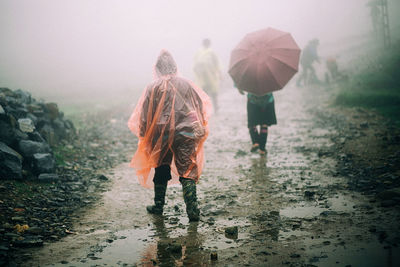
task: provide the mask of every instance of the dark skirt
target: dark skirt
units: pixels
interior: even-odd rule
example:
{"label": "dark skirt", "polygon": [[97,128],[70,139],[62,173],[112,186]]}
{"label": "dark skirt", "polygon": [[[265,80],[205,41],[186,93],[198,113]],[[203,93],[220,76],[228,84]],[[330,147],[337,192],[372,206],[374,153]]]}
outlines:
{"label": "dark skirt", "polygon": [[260,106],[249,101],[247,101],[247,106],[248,126],[249,128],[258,125],[263,125],[265,124],[269,126],[277,124],[277,121],[275,112],[274,101],[265,105],[266,106]]}

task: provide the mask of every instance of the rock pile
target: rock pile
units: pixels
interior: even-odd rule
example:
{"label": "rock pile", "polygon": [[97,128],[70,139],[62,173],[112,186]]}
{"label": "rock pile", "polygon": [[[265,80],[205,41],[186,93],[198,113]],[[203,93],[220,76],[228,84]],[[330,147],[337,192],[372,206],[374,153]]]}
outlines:
{"label": "rock pile", "polygon": [[14,91],[7,88],[0,88],[0,179],[20,179],[35,178],[46,181],[58,178],[55,174],[55,160],[52,148],[56,146],[60,141],[65,140],[71,137],[76,133],[72,122],[65,119],[62,112],[60,112],[56,103],[47,103],[43,101],[38,101],[32,97],[30,93],[23,91],[19,89]]}

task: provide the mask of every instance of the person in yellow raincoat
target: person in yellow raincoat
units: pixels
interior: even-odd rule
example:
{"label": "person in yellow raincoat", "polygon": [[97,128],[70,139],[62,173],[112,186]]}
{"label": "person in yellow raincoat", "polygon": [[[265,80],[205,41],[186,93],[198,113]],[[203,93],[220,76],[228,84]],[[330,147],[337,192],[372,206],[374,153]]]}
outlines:
{"label": "person in yellow raincoat", "polygon": [[[190,221],[199,221],[199,213],[196,192],[196,186],[202,170],[203,162],[203,144],[208,135],[208,119],[212,106],[207,94],[191,82],[179,76],[176,64],[171,54],[167,50],[162,50],[154,67],[154,81],[147,86],[139,100],[128,122],[129,129],[138,137],[138,147],[131,161],[131,167],[135,168],[140,183],[146,187],[154,186],[154,205],[146,207],[148,212],[154,214],[162,214],[168,181],[172,179],[171,169],[182,185],[184,199],[188,216]],[[154,178],[150,182],[150,171],[154,169]]]}
{"label": "person in yellow raincoat", "polygon": [[195,56],[193,70],[195,74],[195,78],[198,85],[212,98],[215,111],[219,110],[218,109],[218,94],[220,83],[221,75],[221,71],[220,64],[218,58],[214,52],[210,47],[212,42],[208,39],[203,39],[203,47],[199,50]]}

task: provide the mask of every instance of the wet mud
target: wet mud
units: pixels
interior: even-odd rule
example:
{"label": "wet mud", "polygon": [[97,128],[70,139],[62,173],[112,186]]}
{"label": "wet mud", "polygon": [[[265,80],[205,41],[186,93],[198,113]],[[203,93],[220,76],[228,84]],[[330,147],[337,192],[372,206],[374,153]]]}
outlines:
{"label": "wet mud", "polygon": [[124,152],[125,161],[106,174],[111,180],[108,190],[102,194],[101,201],[89,209],[74,223],[74,233],[57,242],[45,244],[43,248],[30,251],[33,256],[26,266],[400,266],[400,233],[398,225],[400,214],[398,207],[385,208],[371,195],[352,189],[348,179],[337,170],[340,166],[335,144],[332,137],[339,134],[336,124],[320,123],[321,119],[317,114],[329,108],[329,92],[320,88],[297,88],[289,86],[282,91],[275,93],[278,124],[270,128],[267,146],[268,153],[264,156],[250,152],[250,138],[247,130],[246,107],[246,98],[232,89],[225,89],[219,96],[220,111],[211,118],[209,139],[205,143],[206,162],[203,174],[198,185],[198,195],[201,212],[201,222],[189,223],[185,211],[181,188],[178,184],[167,188],[167,203],[162,217],[146,214],[145,206],[152,204],[153,191],[139,186],[133,170],[127,166],[134,151],[135,139],[124,140],[124,145],[133,147],[129,153]]}

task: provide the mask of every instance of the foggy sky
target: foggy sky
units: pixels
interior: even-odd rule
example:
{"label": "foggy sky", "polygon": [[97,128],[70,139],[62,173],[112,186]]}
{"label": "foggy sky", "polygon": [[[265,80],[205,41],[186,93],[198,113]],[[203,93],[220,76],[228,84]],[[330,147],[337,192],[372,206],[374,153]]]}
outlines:
{"label": "foggy sky", "polygon": [[176,59],[180,72],[189,79],[193,77],[192,70],[193,58],[204,37],[211,38],[213,48],[219,56],[226,72],[229,61],[229,53],[246,33],[268,27],[273,27],[291,33],[301,48],[311,39],[318,36],[321,44],[333,42],[349,36],[363,35],[372,30],[366,0],[280,0],[268,1],[210,0],[194,1],[186,0],[132,1],[79,0],[71,1],[43,0],[0,0],[0,86],[14,89],[21,88],[42,95],[46,92],[49,97],[64,96],[86,92],[95,95],[101,92],[139,90],[151,80],[153,64],[160,50],[164,48],[170,51]]}

